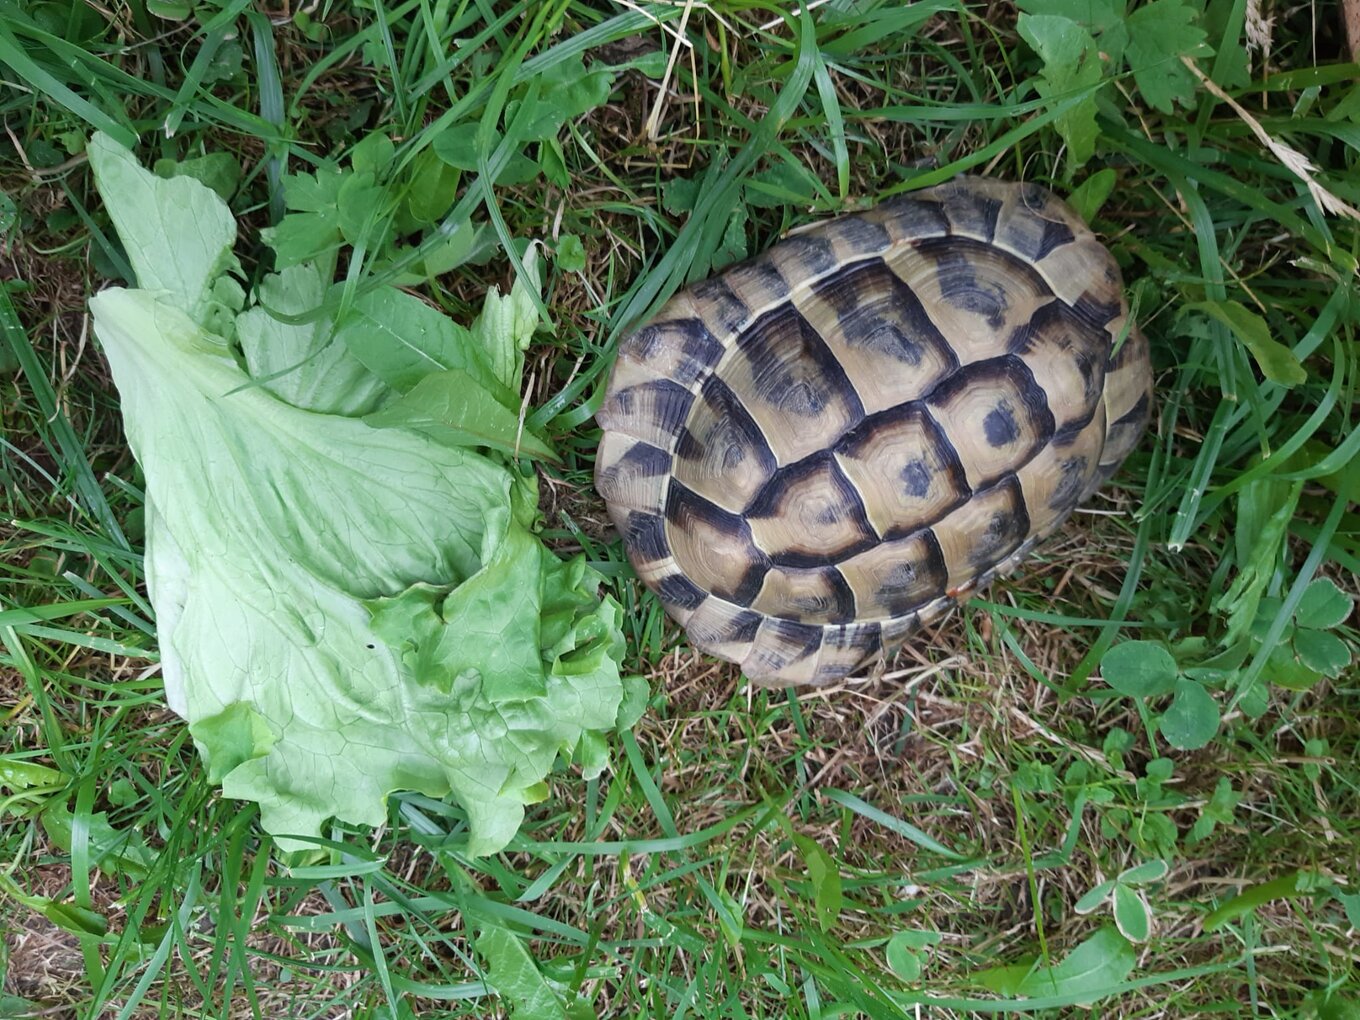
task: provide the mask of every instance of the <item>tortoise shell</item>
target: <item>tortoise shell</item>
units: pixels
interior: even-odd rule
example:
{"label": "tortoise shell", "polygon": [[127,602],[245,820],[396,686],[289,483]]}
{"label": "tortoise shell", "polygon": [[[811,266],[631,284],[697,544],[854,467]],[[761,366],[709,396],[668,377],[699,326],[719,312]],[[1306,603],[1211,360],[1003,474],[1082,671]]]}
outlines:
{"label": "tortoise shell", "polygon": [[596,480],[636,571],[702,651],[739,663],[751,681],[771,685],[835,683],[1015,566],[1112,475],[1139,439],[1150,412],[1151,374],[1146,341],[1130,321],[1115,260],[1070,208],[1041,187],[961,177],[791,236],[760,256],[677,293],[650,323],[622,341],[601,411]]}

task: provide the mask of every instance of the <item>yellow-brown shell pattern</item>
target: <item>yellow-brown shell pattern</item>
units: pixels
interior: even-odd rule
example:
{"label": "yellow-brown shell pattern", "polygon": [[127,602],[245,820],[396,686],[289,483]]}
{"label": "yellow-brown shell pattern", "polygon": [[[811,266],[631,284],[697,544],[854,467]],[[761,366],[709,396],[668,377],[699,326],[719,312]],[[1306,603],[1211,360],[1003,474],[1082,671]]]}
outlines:
{"label": "yellow-brown shell pattern", "polygon": [[1153,397],[1147,343],[1130,320],[1114,258],[1070,208],[1041,187],[976,178],[961,178],[795,234],[756,258],[679,292],[649,324],[622,341],[598,421],[603,430],[595,477],[635,570],[701,650],[738,663],[754,682],[772,685],[832,683],[894,649],[915,631],[1013,568],[1115,472],[1144,431]]}

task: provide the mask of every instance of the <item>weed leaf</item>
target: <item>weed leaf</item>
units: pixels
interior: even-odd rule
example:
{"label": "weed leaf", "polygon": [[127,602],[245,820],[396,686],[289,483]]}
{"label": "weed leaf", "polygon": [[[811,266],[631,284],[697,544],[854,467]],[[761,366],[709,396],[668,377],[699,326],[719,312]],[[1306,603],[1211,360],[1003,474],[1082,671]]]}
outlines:
{"label": "weed leaf", "polygon": [[1056,965],[1035,967],[1013,966],[993,968],[979,972],[974,977],[979,984],[999,994],[1018,999],[1073,995],[1080,1004],[1089,1004],[1112,992],[1131,972],[1136,962],[1136,951],[1115,927],[1104,927],[1077,946],[1065,959]]}
{"label": "weed leaf", "polygon": [[1110,686],[1121,693],[1131,697],[1148,698],[1170,693],[1175,687],[1178,675],[1176,662],[1166,648],[1155,642],[1136,640],[1122,643],[1109,649],[1101,659],[1101,675]]}
{"label": "weed leaf", "polygon": [[920,978],[923,967],[921,958],[916,951],[910,938],[911,932],[898,932],[891,937],[885,946],[885,958],[892,971],[904,981],[913,982]]}
{"label": "weed leaf", "polygon": [[501,926],[486,924],[476,941],[476,951],[487,963],[487,981],[503,999],[507,1000],[511,1020],[568,1020],[563,1002],[546,982],[534,961],[517,936]]}
{"label": "weed leaf", "polygon": [[359,295],[335,335],[367,369],[398,392],[408,392],[425,376],[445,370],[459,370],[507,407],[518,407],[517,395],[499,379],[467,329],[413,295],[387,287]]}
{"label": "weed leaf", "polygon": [[1151,912],[1145,899],[1139,891],[1121,883],[1115,886],[1113,892],[1113,914],[1116,925],[1120,933],[1131,942],[1140,943],[1147,941],[1151,932]]}
{"label": "weed leaf", "polygon": [[1100,170],[1090,176],[1069,195],[1068,203],[1086,223],[1091,224],[1112,192],[1117,181],[1116,171],[1108,167]]}
{"label": "weed leaf", "polygon": [[1078,899],[1072,908],[1074,912],[1080,915],[1088,914],[1099,908],[1109,897],[1112,890],[1116,884],[1114,879],[1108,879],[1098,884]]}
{"label": "weed leaf", "polygon": [[1120,884],[1136,886],[1158,881],[1165,877],[1169,869],[1167,862],[1160,859],[1153,859],[1132,867],[1120,873],[1118,880]]}
{"label": "weed leaf", "polygon": [[1174,112],[1174,103],[1188,104],[1194,95],[1195,78],[1180,60],[1181,56],[1204,56],[1212,52],[1205,43],[1206,32],[1196,25],[1197,14],[1194,8],[1180,0],[1152,0],[1131,13],[1126,20],[1129,37],[1126,55],[1136,83],[1145,100],[1154,108],[1168,114]]}
{"label": "weed leaf", "polygon": [[1069,147],[1069,166],[1074,168],[1085,164],[1094,153],[1098,130],[1096,119],[1097,106],[1093,87],[1101,82],[1103,72],[1095,43],[1088,31],[1066,17],[1021,14],[1017,30],[1043,61],[1043,71],[1037,85],[1039,93],[1046,98],[1062,99],[1086,89],[1093,90],[1086,98],[1058,118],[1055,127]]}
{"label": "weed leaf", "polygon": [[1328,632],[1301,627],[1295,634],[1293,642],[1298,659],[1311,670],[1333,678],[1338,678],[1351,661],[1351,651],[1342,639]]}
{"label": "weed leaf", "polygon": [[1330,629],[1341,625],[1350,614],[1353,607],[1352,599],[1329,578],[1317,578],[1310,583],[1304,592],[1295,611],[1295,618],[1301,626],[1321,630]]}
{"label": "weed leaf", "polygon": [[824,932],[830,929],[838,920],[842,904],[842,885],[840,871],[832,857],[815,841],[805,836],[795,836],[795,841],[804,859],[814,898],[814,907],[820,929]]}
{"label": "weed leaf", "polygon": [[1181,750],[1191,750],[1203,747],[1213,738],[1219,727],[1220,715],[1216,702],[1202,685],[1192,680],[1182,679],[1175,684],[1175,695],[1170,705],[1160,718],[1159,727],[1163,735],[1171,745]]}
{"label": "weed leaf", "polygon": [[1292,350],[1275,339],[1266,321],[1236,300],[1198,302],[1186,307],[1201,309],[1228,327],[1250,352],[1267,379],[1285,386],[1296,386],[1306,381],[1307,373]]}
{"label": "weed leaf", "polygon": [[1316,873],[1302,870],[1295,870],[1272,880],[1249,887],[1236,896],[1214,910],[1204,919],[1203,930],[1211,933],[1226,924],[1239,919],[1259,907],[1279,899],[1289,900],[1311,893],[1326,883],[1324,877]]}
{"label": "weed leaf", "polygon": [[379,410],[364,417],[366,423],[379,428],[411,428],[450,446],[487,447],[508,454],[557,461],[557,455],[548,443],[523,425],[518,410],[507,407],[461,369],[449,369],[424,376],[411,391]]}

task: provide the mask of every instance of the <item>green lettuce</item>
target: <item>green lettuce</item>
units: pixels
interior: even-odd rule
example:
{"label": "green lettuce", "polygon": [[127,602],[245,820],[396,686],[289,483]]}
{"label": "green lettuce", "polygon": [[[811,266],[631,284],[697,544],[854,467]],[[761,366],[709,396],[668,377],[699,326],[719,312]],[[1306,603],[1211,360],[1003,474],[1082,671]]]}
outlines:
{"label": "green lettuce", "polygon": [[[545,777],[561,754],[595,775],[606,766],[606,734],[635,721],[646,695],[638,680],[619,676],[623,647],[618,604],[596,596],[600,578],[581,558],[562,563],[533,535],[537,487],[488,441],[468,414],[517,399],[522,350],[536,324],[531,295],[490,296],[490,311],[470,331],[445,321],[437,330],[406,328],[437,313],[407,293],[381,289],[364,301],[362,322],[378,318],[402,357],[424,350],[427,371],[397,373],[394,386],[371,332],[325,318],[305,321],[333,286],[334,258],[289,267],[260,281],[250,301],[236,280],[235,221],[223,200],[192,178],[158,179],[109,137],[96,134],[88,148],[95,179],[140,286],[103,290],[90,301],[94,324],[118,389],[128,442],[145,476],[148,586],[156,617],[167,702],[186,722],[210,776],[227,796],[259,802],[263,827],[294,848],[332,817],[360,825],[384,822],[388,793],[400,790],[455,797],[467,813],[469,854],[496,853],[516,834],[526,805],[546,797]],[[463,400],[402,411],[423,386],[456,386]]]}

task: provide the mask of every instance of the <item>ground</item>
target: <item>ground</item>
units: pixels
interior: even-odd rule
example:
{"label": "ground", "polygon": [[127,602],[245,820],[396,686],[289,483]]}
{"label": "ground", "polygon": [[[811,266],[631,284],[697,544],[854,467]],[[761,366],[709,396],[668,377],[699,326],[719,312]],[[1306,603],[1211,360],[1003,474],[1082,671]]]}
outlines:
{"label": "ground", "polygon": [[[418,3],[254,8],[239,4],[24,4],[0,30],[0,104],[11,149],[0,153],[0,468],[5,502],[0,528],[0,902],[2,1016],[108,1017],[971,1016],[1006,1012],[1123,1017],[1239,1015],[1340,1018],[1359,1011],[1360,699],[1354,611],[1328,630],[1348,648],[1348,663],[1306,676],[1266,662],[1259,637],[1278,620],[1276,642],[1303,641],[1302,593],[1325,579],[1347,598],[1360,588],[1360,521],[1355,512],[1356,218],[1327,204],[1360,205],[1354,173],[1359,92],[1333,11],[1161,0],[1148,4],[823,4],[801,19],[771,5],[613,5],[565,0],[554,5]],[[231,193],[248,277],[268,267],[258,231],[275,219],[272,156],[298,171],[376,131],[414,148],[502,103],[524,103],[531,82],[586,98],[527,154],[530,176],[493,189],[507,233],[550,252],[544,296],[554,321],[529,350],[525,390],[565,461],[538,468],[545,540],[564,557],[583,551],[625,609],[626,669],[647,678],[653,698],[637,729],[613,741],[611,770],[591,781],[564,765],[504,855],[468,859],[459,806],[403,794],[380,829],[334,826],[332,850],[290,858],[261,835],[254,806],[220,798],[163,696],[142,562],[142,478],[122,436],[118,398],[86,314],[88,296],[120,276],[121,255],[82,156],[88,131],[109,121],[135,127],[145,162],[227,153],[244,175]],[[816,692],[752,689],[732,667],[693,652],[631,575],[591,481],[600,385],[617,337],[668,292],[809,222],[963,171],[1041,182],[1072,198],[1115,253],[1153,353],[1159,409],[1147,436],[1117,478],[1012,577],[925,632],[880,671]],[[1203,744],[1167,738],[1169,695],[1121,694],[1103,653],[1142,638],[1170,651],[1181,683],[1207,691],[1222,721]],[[485,255],[412,289],[464,320],[514,275],[496,233],[487,231]],[[581,51],[587,68],[612,66],[604,94],[568,69]],[[583,242],[584,264],[571,267],[568,236]],[[1244,681],[1259,654],[1267,684]]]}

